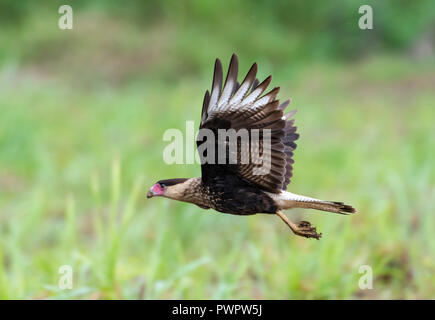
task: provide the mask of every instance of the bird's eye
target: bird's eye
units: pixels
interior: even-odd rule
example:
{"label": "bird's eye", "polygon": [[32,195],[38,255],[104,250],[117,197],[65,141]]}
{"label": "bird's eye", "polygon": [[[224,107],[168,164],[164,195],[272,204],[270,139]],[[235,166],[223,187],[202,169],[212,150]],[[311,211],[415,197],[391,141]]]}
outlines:
{"label": "bird's eye", "polygon": [[167,186],[164,184],[160,183],[160,185],[163,189],[164,188]]}

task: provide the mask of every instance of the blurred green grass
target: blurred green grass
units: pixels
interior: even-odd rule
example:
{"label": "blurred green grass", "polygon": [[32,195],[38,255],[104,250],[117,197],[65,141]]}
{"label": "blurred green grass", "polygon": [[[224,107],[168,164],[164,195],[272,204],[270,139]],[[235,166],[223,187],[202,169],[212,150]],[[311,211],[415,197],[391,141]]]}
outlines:
{"label": "blurred green grass", "polygon": [[[0,73],[0,299],[66,298],[227,299],[433,298],[435,262],[434,218],[435,194],[435,135],[433,124],[435,117],[435,58],[431,56],[421,59],[390,53],[380,53],[350,61],[338,59],[302,59],[292,48],[303,46],[303,40],[272,24],[264,24],[255,39],[248,34],[254,22],[244,24],[232,35],[225,29],[216,33],[193,22],[164,20],[144,26],[97,10],[87,10],[75,14],[74,31],[57,30],[57,16],[43,11],[28,17],[19,27],[1,29]],[[164,131],[170,127],[184,130],[186,119],[198,122],[203,93],[211,85],[213,58],[220,57],[226,64],[233,52],[239,53],[242,74],[257,60],[261,78],[273,73],[273,85],[281,86],[280,98],[292,98],[292,107],[298,109],[296,120],[301,135],[295,155],[295,171],[289,191],[327,199],[344,201],[355,206],[360,214],[350,217],[294,210],[288,215],[311,221],[324,235],[320,242],[295,237],[278,218],[267,215],[244,217],[225,215],[162,199],[146,200],[146,189],[159,178],[199,176],[200,166],[165,165],[162,159]],[[58,268],[66,264],[74,267],[74,289],[60,291]],[[360,265],[371,265],[374,275],[374,290],[359,290]]]}

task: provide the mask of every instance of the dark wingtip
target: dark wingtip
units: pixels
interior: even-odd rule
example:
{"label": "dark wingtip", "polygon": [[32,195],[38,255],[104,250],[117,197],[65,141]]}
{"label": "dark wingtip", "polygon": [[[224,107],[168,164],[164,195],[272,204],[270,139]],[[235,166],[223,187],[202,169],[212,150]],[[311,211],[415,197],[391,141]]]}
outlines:
{"label": "dark wingtip", "polygon": [[252,71],[253,72],[256,74],[258,70],[258,66],[256,62],[251,66],[251,67],[248,73]]}
{"label": "dark wingtip", "polygon": [[284,110],[289,104],[290,103],[290,99],[289,99],[285,101],[280,104],[279,107],[280,110]]}
{"label": "dark wingtip", "polygon": [[215,61],[214,71],[215,75],[218,73],[222,74],[222,64],[220,59],[218,57]]}
{"label": "dark wingtip", "polygon": [[238,66],[238,56],[235,54],[234,53],[231,57],[230,64],[230,66],[234,64],[236,66]]}
{"label": "dark wingtip", "polygon": [[356,209],[349,205],[345,204],[342,202],[332,202],[335,204],[339,206],[340,211],[341,211],[345,214],[353,214],[357,212]]}
{"label": "dark wingtip", "polygon": [[[268,94],[278,95],[277,94],[279,93],[280,89],[280,87],[278,86],[276,87],[275,87],[271,90],[270,90]],[[278,103],[279,105],[279,102]]]}

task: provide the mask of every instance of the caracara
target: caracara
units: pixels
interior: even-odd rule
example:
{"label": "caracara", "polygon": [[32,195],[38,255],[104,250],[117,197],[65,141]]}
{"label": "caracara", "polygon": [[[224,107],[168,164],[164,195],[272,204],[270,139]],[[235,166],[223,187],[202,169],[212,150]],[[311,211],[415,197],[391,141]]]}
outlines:
{"label": "caracara", "polygon": [[[290,221],[281,211],[293,208],[309,208],[343,214],[356,213],[354,208],[341,202],[320,200],[291,193],[286,190],[292,176],[293,154],[296,147],[295,141],[299,138],[294,121],[290,119],[297,110],[284,114],[284,110],[289,103],[289,99],[281,104],[276,97],[280,87],[275,88],[263,95],[271,80],[271,75],[261,83],[256,79],[257,66],[255,62],[240,85],[237,81],[238,67],[238,56],[232,55],[226,79],[223,86],[223,74],[221,61],[217,59],[215,63],[211,94],[207,89],[203,103],[200,129],[197,139],[197,146],[201,162],[201,177],[160,180],[150,188],[147,194],[148,198],[159,196],[194,204],[204,209],[213,209],[220,212],[238,215],[250,215],[260,213],[277,214],[297,236],[320,239],[321,233],[316,233],[316,228],[306,221],[295,223]],[[222,130],[230,132],[231,128],[237,139],[231,142],[236,145],[233,149],[227,135],[222,138],[219,134]],[[242,140],[242,135],[236,135],[242,131],[250,133],[247,142]],[[201,134],[202,130],[212,134]]]}

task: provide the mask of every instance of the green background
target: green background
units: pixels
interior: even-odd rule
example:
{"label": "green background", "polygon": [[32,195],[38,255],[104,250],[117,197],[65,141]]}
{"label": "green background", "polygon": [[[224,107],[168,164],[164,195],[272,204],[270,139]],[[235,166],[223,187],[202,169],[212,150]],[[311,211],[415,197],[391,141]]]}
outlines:
{"label": "green background", "polygon": [[[435,3],[431,1],[130,1],[68,1],[74,10],[73,30],[58,29],[60,1],[2,1],[0,5],[0,299],[118,299],[390,299],[434,299],[435,119]],[[289,210],[289,217],[311,221],[324,236],[320,241],[295,237],[278,217],[267,215],[231,216],[164,199],[145,199],[146,191],[157,179],[199,176],[199,165],[166,165],[163,161],[163,134],[167,128],[185,129],[185,120],[199,121],[203,93],[210,88],[214,59],[219,57],[226,68],[233,51],[239,55],[241,79],[254,61],[258,63],[260,80],[272,73],[272,86],[281,86],[280,99],[293,98],[289,110],[297,107],[296,122],[301,135],[295,155],[294,177],[288,191],[323,199],[343,201],[357,207],[358,215],[344,216],[315,211]],[[363,4],[373,5],[374,30],[358,29],[358,7]],[[61,265],[73,267],[73,289],[61,290],[58,286]],[[358,285],[363,264],[373,269],[373,290],[361,290]]]}

